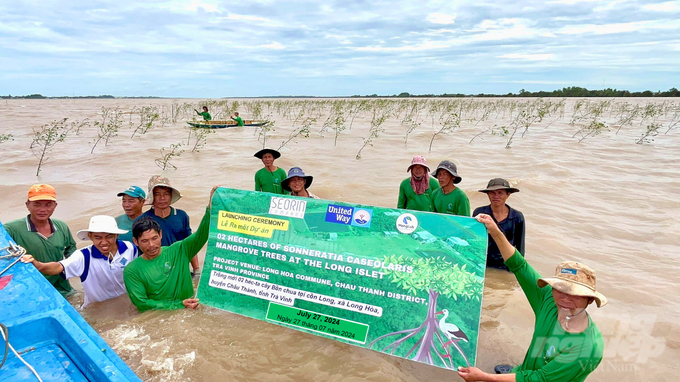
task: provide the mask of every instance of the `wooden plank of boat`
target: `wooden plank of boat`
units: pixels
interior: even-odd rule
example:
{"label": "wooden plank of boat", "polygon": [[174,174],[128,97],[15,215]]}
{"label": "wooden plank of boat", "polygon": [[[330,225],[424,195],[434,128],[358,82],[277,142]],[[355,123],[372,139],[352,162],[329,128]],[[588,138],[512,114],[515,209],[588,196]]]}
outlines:
{"label": "wooden plank of boat", "polygon": [[[0,271],[5,272],[0,275],[7,283],[0,290],[0,300],[2,304],[0,311],[0,322],[8,328],[8,341],[25,361],[31,365],[43,381],[141,381],[134,373],[80,315],[32,265],[16,261],[19,257],[8,257],[13,250],[9,246],[14,243],[0,222]],[[0,381],[14,381],[37,380],[30,369],[10,351],[0,371]],[[0,351],[0,362],[3,355]],[[0,336],[0,344],[4,345]]]}
{"label": "wooden plank of boat", "polygon": [[[236,127],[237,123],[232,120],[213,120],[211,121],[188,121],[187,123],[191,126],[197,128],[223,128]],[[244,126],[262,126],[267,123],[266,121],[250,120],[244,120]]]}

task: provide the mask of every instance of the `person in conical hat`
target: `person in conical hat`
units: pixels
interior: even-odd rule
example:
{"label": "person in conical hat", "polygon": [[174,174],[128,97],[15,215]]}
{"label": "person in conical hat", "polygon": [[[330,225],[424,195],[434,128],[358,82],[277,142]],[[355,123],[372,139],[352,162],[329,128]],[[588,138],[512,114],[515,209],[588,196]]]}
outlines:
{"label": "person in conical hat", "polygon": [[88,229],[78,230],[77,237],[81,240],[91,240],[92,244],[74,252],[66,259],[53,262],[40,262],[30,255],[24,255],[20,261],[27,263],[31,263],[42,273],[48,275],[58,275],[63,273],[66,279],[79,277],[85,293],[83,307],[87,307],[91,303],[104,301],[122,295],[126,293],[123,274],[124,268],[139,255],[137,247],[130,242],[119,240],[119,235],[129,232],[119,228],[114,217],[103,215],[91,217]]}
{"label": "person in conical hat", "polygon": [[[522,255],[526,257],[525,248],[525,220],[523,214],[519,211],[512,208],[506,202],[511,193],[519,192],[519,189],[511,186],[507,180],[502,178],[494,178],[489,181],[486,188],[478,191],[487,194],[490,204],[486,206],[479,207],[474,210],[473,217],[483,213],[491,216],[495,221],[508,240]],[[503,259],[497,246],[493,240],[489,236],[487,254],[487,267],[491,267],[501,269],[508,270],[503,261]]]}
{"label": "person in conical hat", "polygon": [[432,203],[432,195],[433,191],[440,187],[437,180],[429,176],[429,168],[424,157],[419,155],[413,158],[410,165],[406,171],[411,173],[411,177],[404,179],[400,185],[397,208],[424,211],[434,211],[434,207]]}
{"label": "person in conical hat", "polygon": [[554,277],[542,278],[539,274],[509,242],[492,217],[486,214],[480,214],[475,218],[486,226],[489,234],[496,243],[507,266],[515,275],[535,315],[534,331],[532,340],[523,362],[514,368],[504,365],[496,366],[496,374],[508,374],[503,376],[487,373],[475,367],[458,367],[458,375],[466,381],[519,381],[582,382],[599,366],[604,354],[604,341],[601,332],[585,310],[594,302],[598,308],[606,305],[608,299],[597,290],[595,271],[581,262],[565,261],[557,265]]}
{"label": "person in conical hat", "polygon": [[273,162],[282,155],[277,151],[272,149],[265,148],[255,153],[254,156],[260,159],[264,165],[264,167],[256,172],[255,177],[255,191],[267,192],[277,194],[285,194],[282,184],[283,180],[285,180],[287,175],[285,170],[276,166]]}

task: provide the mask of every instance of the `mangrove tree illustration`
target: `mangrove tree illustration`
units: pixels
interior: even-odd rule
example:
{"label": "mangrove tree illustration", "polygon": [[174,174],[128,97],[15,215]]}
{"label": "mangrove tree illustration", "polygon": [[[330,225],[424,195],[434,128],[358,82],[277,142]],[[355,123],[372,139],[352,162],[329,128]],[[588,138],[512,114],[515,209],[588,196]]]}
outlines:
{"label": "mangrove tree illustration", "polygon": [[[441,257],[415,258],[392,255],[383,257],[385,264],[399,264],[413,267],[413,273],[402,272],[395,270],[383,270],[388,278],[412,295],[422,291],[428,291],[428,304],[427,315],[419,326],[382,335],[371,342],[369,348],[387,353],[394,354],[401,347],[415,342],[404,355],[405,358],[433,365],[437,359],[447,368],[455,369],[453,357],[450,351],[452,344],[464,360],[467,366],[471,366],[468,357],[458,343],[462,340],[467,342],[467,336],[452,322],[446,322],[452,307],[438,311],[437,306],[437,301],[440,296],[449,297],[456,301],[460,299],[481,301],[481,297],[483,289],[483,279],[472,272],[468,272],[465,265],[454,264]],[[441,319],[436,316],[445,314]],[[388,338],[392,341],[385,343]]]}

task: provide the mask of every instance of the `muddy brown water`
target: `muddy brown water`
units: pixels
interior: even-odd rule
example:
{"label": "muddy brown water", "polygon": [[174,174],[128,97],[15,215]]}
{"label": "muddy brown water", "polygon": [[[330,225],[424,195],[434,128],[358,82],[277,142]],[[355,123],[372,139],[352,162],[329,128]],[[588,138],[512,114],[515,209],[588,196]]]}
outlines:
{"label": "muddy brown water", "polygon": [[[680,223],[680,129],[660,133],[651,144],[635,144],[651,120],[608,130],[580,142],[574,135],[584,123],[569,124],[575,100],[566,100],[564,117],[532,125],[524,136],[517,136],[510,149],[503,148],[508,138],[487,133],[469,143],[474,136],[500,122],[493,117],[482,122],[463,121],[457,131],[438,137],[427,152],[434,129],[426,115],[404,144],[407,127],[394,117],[385,121],[383,133],[355,159],[370,126],[371,112],[357,115],[351,130],[343,131],[334,146],[333,133],[319,134],[323,118],[312,125],[310,137],[293,139],[283,149],[277,164],[286,169],[298,165],[315,178],[311,190],[324,199],[391,207],[396,205],[399,182],[407,176],[406,169],[412,156],[422,154],[433,168],[442,159],[454,160],[463,179],[459,186],[468,194],[473,208],[489,203],[485,195],[477,192],[492,177],[505,177],[522,191],[509,197],[508,204],[523,212],[527,221],[526,256],[542,275],[552,274],[555,265],[566,258],[585,262],[598,271],[598,287],[609,299],[609,306],[587,310],[606,338],[605,358],[589,381],[676,381],[680,367],[680,301],[677,297]],[[201,104],[201,100],[114,100],[0,100],[0,134],[12,134],[14,139],[0,144],[0,220],[7,221],[24,216],[26,192],[31,183],[50,183],[57,188],[59,203],[54,217],[65,220],[74,232],[86,227],[90,215],[123,213],[117,193],[133,184],[145,187],[149,176],[162,172],[184,195],[175,206],[188,212],[194,229],[201,219],[211,186],[218,184],[232,188],[253,189],[253,174],[262,163],[251,155],[263,146],[251,126],[214,131],[200,153],[186,152],[172,161],[178,170],[162,170],[155,164],[160,148],[188,139],[185,121],[169,122],[131,140],[127,120],[116,136],[90,153],[97,129],[92,125],[55,146],[39,177],[35,176],[37,159],[29,149],[32,131],[56,119],[100,121],[102,107],[129,112],[134,106],[153,106],[171,110],[173,102]],[[459,380],[453,371],[439,369],[207,307],[194,311],[154,311],[138,314],[125,295],[80,311],[86,319],[143,380],[158,381],[301,381],[312,380],[341,381],[412,381]],[[512,274],[490,269],[486,277],[477,365],[488,372],[498,363],[519,363],[523,358],[533,330],[533,314]],[[270,133],[268,146],[278,147],[294,129],[293,122],[274,111],[275,130]],[[617,99],[612,102],[644,105],[679,102],[667,99]],[[657,123],[670,124],[673,118],[671,113],[658,117]],[[81,292],[70,300],[77,307],[83,302]],[[245,108],[239,108],[244,119],[253,117]]]}

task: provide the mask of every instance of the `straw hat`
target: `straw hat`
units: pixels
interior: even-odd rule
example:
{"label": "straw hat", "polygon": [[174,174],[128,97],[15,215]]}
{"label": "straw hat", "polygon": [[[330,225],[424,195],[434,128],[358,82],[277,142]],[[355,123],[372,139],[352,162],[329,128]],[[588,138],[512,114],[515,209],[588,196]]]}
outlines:
{"label": "straw hat", "polygon": [[288,177],[284,180],[283,180],[281,184],[283,189],[287,191],[291,191],[289,184],[290,180],[294,177],[300,177],[305,179],[305,190],[312,184],[313,178],[312,176],[307,176],[300,167],[292,167],[288,172]]}
{"label": "straw hat", "polygon": [[548,285],[563,293],[575,296],[593,297],[598,307],[601,307],[607,304],[607,298],[596,290],[596,275],[594,270],[586,265],[577,262],[569,261],[564,261],[557,266],[554,277],[548,278],[542,278],[537,281],[538,286],[542,288]]}
{"label": "straw hat", "polygon": [[172,189],[172,195],[171,204],[173,204],[179,200],[182,196],[179,190],[170,185],[169,179],[160,175],[155,175],[150,178],[148,185],[148,193],[147,204],[152,205],[153,203],[153,192],[156,187],[166,187]]}
{"label": "straw hat", "polygon": [[427,165],[425,158],[422,156],[418,155],[413,158],[410,165],[407,169],[407,172],[411,171],[411,168],[415,165],[423,165],[429,173],[430,169]]}
{"label": "straw hat", "polygon": [[509,182],[502,178],[494,178],[489,181],[486,188],[478,191],[480,192],[487,193],[490,191],[499,190],[505,190],[509,193],[519,192],[520,190],[516,188],[510,186]]}
{"label": "straw hat", "polygon": [[119,229],[115,220],[113,217],[105,215],[96,215],[98,216],[93,216],[90,220],[88,229],[81,230],[77,232],[77,237],[81,240],[89,240],[88,233],[92,232],[95,233],[123,234],[129,232],[126,230]]}
{"label": "straw hat", "polygon": [[447,171],[451,174],[452,177],[454,177],[453,183],[456,184],[460,183],[462,181],[462,177],[458,176],[457,169],[456,165],[452,162],[447,160],[442,160],[439,164],[436,169],[431,175],[435,177],[436,179],[439,169],[443,169]]}

